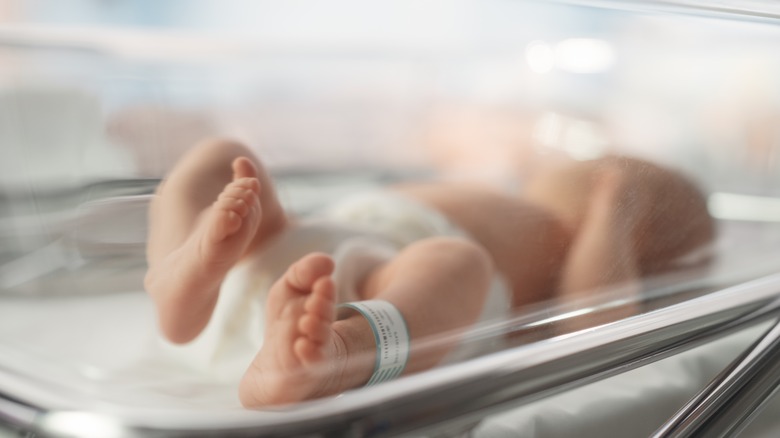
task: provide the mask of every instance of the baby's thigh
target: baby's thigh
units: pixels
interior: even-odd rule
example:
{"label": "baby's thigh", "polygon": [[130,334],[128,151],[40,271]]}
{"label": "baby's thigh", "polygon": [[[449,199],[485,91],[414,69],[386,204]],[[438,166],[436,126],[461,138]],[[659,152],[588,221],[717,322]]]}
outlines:
{"label": "baby's thigh", "polygon": [[362,280],[358,290],[362,299],[376,298],[389,288],[399,287],[418,290],[422,293],[435,292],[444,288],[449,290],[458,289],[462,286],[488,284],[493,274],[493,265],[489,253],[477,243],[458,237],[432,237],[417,241],[405,247],[393,258],[372,268]]}

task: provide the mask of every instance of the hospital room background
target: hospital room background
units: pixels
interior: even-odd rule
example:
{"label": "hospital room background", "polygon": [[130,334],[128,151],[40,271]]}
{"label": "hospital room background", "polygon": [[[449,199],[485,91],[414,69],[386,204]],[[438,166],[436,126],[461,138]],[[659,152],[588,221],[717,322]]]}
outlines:
{"label": "hospital room background", "polygon": [[[0,0],[0,436],[418,436],[439,437],[732,436],[771,437],[780,435],[774,391],[780,381],[780,349],[776,330],[780,293],[780,7],[770,0],[536,0],[282,0]],[[614,154],[630,155],[681,171],[706,193],[707,209],[717,225],[717,237],[672,274],[643,279],[642,294],[631,298],[608,288],[575,302],[556,300],[534,304],[460,335],[480,353],[386,384],[352,390],[340,396],[269,410],[251,411],[236,404],[233,387],[165,361],[151,346],[157,331],[152,303],[143,290],[148,203],[161,180],[181,156],[201,140],[221,136],[246,143],[268,166],[285,207],[303,216],[340,197],[402,181],[468,182],[519,195],[539,165],[565,161],[585,162]]]}

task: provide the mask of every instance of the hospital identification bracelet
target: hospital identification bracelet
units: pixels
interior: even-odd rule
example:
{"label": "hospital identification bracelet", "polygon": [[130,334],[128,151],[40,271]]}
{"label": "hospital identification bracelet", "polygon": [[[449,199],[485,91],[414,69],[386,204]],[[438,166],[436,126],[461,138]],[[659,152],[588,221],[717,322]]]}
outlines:
{"label": "hospital identification bracelet", "polygon": [[409,355],[409,332],[403,316],[397,308],[389,302],[380,300],[369,300],[367,301],[353,302],[342,304],[338,307],[353,309],[361,314],[368,321],[375,338],[377,349],[374,371],[366,386],[374,385],[379,383],[397,378],[404,371]]}

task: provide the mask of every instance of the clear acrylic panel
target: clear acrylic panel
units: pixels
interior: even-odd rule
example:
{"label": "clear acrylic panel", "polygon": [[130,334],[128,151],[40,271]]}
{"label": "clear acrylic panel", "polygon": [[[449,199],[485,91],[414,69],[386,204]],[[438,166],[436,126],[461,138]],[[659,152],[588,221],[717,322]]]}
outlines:
{"label": "clear acrylic panel", "polygon": [[[171,174],[176,164],[209,150],[229,151],[236,141],[263,162],[284,210],[306,231],[283,256],[265,256],[260,275],[239,271],[266,288],[299,256],[318,249],[336,256],[338,275],[369,262],[374,264],[338,283],[352,300],[405,288],[420,288],[427,299],[398,302],[412,329],[410,374],[486,358],[558,339],[574,332],[653,312],[778,272],[780,259],[780,28],[769,3],[634,2],[630,4],[536,1],[425,1],[361,2],[168,0],[163,1],[0,2],[0,385],[0,392],[42,409],[98,411],[162,427],[253,421],[258,413],[241,409],[237,393],[241,378],[263,340],[262,298],[244,294],[198,321],[211,324],[190,348],[176,349],[163,342],[167,312],[143,290],[157,287],[144,279],[157,250],[148,246],[150,226],[154,242],[195,235],[197,218],[229,180],[203,170],[185,184]],[[148,212],[162,181],[174,192],[205,193],[191,214]],[[392,288],[376,273],[418,249],[433,255],[403,268]],[[354,355],[361,370],[377,359],[373,346]],[[198,294],[212,292],[193,276],[180,279]],[[312,220],[339,221],[325,238]],[[173,314],[190,312],[186,301],[172,307]],[[313,367],[321,374],[335,362],[326,360]],[[164,225],[166,218],[182,216],[181,225]],[[161,409],[171,414],[165,421],[149,412]],[[322,403],[350,403],[351,398],[329,398]],[[360,394],[363,381],[343,387]],[[477,259],[447,258],[462,252]],[[271,251],[271,237],[258,248]]]}

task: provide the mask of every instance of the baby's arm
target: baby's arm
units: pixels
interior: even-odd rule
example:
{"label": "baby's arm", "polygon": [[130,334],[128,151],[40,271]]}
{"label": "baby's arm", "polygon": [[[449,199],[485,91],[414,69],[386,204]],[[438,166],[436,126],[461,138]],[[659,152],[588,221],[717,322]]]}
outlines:
{"label": "baby's arm", "polygon": [[[632,236],[637,214],[633,206],[636,201],[626,189],[623,176],[618,169],[607,169],[600,175],[593,192],[589,206],[579,230],[571,246],[564,265],[559,295],[562,300],[574,300],[599,291],[605,287],[610,287],[631,299],[639,292],[639,271],[636,253]],[[632,303],[587,322],[588,326],[600,322],[605,322],[635,314],[637,310],[637,303]]]}

